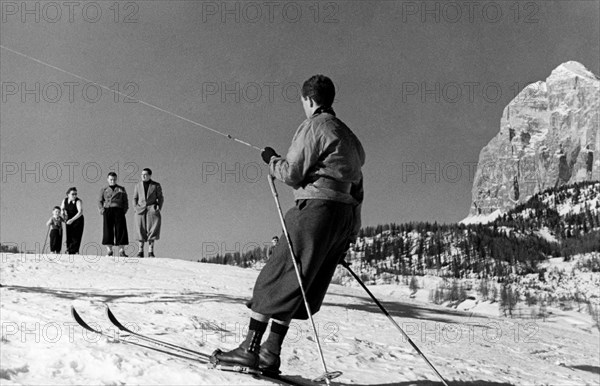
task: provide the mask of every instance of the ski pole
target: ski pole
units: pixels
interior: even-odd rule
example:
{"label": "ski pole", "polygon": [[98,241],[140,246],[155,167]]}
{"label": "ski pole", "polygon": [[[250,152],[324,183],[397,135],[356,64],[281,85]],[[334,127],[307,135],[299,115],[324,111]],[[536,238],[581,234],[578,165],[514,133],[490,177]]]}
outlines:
{"label": "ski pole", "polygon": [[350,267],[348,263],[344,259],[340,264],[346,268],[379,307],[382,311],[392,323],[402,334],[408,341],[415,350],[425,361],[436,374],[440,379],[445,386],[449,386],[448,385],[442,376],[414,343],[403,330],[390,315],[386,309],[383,306],[375,297],[360,278],[356,274]]}
{"label": "ski pole", "polygon": [[43,255],[46,247],[46,245],[47,241],[51,226],[49,224],[48,226],[47,233],[45,238],[44,245],[41,252],[42,252]]}
{"label": "ski pole", "polygon": [[276,189],[274,183],[274,178],[270,175],[268,175],[268,180],[275,201],[285,237],[287,241],[301,292],[306,310],[315,335],[315,339],[323,368],[325,373],[314,379],[313,382],[321,382],[324,380],[328,386],[330,385],[330,380],[339,377],[342,373],[338,371],[328,372],[318,335],[317,331],[307,299],[305,291],[302,282],[300,271],[298,267],[297,261],[286,225]]}

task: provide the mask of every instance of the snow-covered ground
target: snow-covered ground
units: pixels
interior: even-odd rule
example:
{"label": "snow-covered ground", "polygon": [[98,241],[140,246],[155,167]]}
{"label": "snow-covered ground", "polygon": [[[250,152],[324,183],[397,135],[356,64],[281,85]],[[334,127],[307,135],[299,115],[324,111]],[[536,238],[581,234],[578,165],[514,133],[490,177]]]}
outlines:
{"label": "snow-covered ground", "polygon": [[472,215],[468,216],[464,219],[459,222],[459,224],[469,225],[476,224],[486,224],[494,221],[503,214],[501,210],[498,209],[488,214]]}
{"label": "snow-covered ground", "polygon": [[[105,304],[132,329],[210,354],[215,347],[229,349],[238,345],[244,334],[249,315],[244,303],[249,295],[258,271],[227,266],[204,264],[172,259],[131,259],[85,256],[3,255],[0,267],[1,326],[0,385],[257,385],[270,383],[247,376],[207,369],[205,365],[116,342],[83,331],[71,318],[70,307],[75,306],[84,318],[102,330],[117,334],[105,317]],[[582,314],[554,314],[544,321],[531,319],[506,319],[480,313],[459,311],[428,304],[421,298],[411,299],[402,287],[387,285],[371,287],[374,293],[451,385],[600,385],[600,337],[589,316]],[[361,289],[331,285],[322,310],[315,317],[329,369],[344,372],[332,385],[439,385],[435,375]],[[293,322],[282,353],[282,371],[306,381],[323,373],[308,321]]]}

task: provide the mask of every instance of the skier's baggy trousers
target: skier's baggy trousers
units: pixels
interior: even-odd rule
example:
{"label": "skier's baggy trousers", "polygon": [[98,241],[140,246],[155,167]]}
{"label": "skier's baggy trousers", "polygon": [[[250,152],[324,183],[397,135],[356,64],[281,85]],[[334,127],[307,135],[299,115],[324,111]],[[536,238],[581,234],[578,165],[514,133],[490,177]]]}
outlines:
{"label": "skier's baggy trousers", "polygon": [[[346,251],[353,224],[353,205],[329,200],[308,199],[297,201],[295,206],[286,213],[285,220],[295,254],[298,260],[300,270],[309,305],[313,314],[320,309],[324,297],[341,255]],[[260,273],[255,285],[252,298],[247,304],[251,310],[279,320],[300,319],[308,318],[285,236],[282,235],[270,258]]]}

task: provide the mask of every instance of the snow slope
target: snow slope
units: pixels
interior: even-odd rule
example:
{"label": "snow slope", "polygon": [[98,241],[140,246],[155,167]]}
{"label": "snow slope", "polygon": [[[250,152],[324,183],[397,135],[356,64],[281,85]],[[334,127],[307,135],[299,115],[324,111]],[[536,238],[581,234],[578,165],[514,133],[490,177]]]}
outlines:
{"label": "snow slope", "polygon": [[496,209],[496,210],[489,214],[470,215],[465,218],[458,223],[461,224],[468,225],[475,224],[486,224],[492,222],[504,213],[500,209]]}
{"label": "snow slope", "polygon": [[[70,307],[75,306],[86,320],[105,331],[116,334],[105,317],[105,303],[132,329],[210,354],[215,347],[234,348],[243,337],[249,314],[244,305],[259,271],[228,266],[204,264],[172,259],[130,259],[89,256],[11,255],[2,254],[0,269],[1,324],[0,385],[259,385],[272,383],[243,375],[209,370],[204,365],[111,341],[83,331],[70,317]],[[371,288],[392,315],[451,385],[600,385],[600,334],[587,323],[574,324],[557,316],[546,320],[505,319],[450,310],[398,295],[390,285]],[[315,317],[329,369],[345,372],[332,385],[439,385],[435,375],[361,289],[331,285],[322,310]],[[282,355],[282,371],[306,382],[323,373],[308,321],[292,323]]]}

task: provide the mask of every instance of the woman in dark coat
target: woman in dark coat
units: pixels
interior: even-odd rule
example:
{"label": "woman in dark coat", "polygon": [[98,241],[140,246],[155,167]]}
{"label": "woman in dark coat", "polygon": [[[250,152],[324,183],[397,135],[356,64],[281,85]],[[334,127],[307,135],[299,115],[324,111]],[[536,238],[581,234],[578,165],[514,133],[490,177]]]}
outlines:
{"label": "woman in dark coat", "polygon": [[75,187],[71,187],[67,192],[67,196],[61,204],[63,215],[66,220],[66,249],[68,254],[78,254],[80,246],[84,227],[84,220],[82,202],[77,196],[77,190]]}

